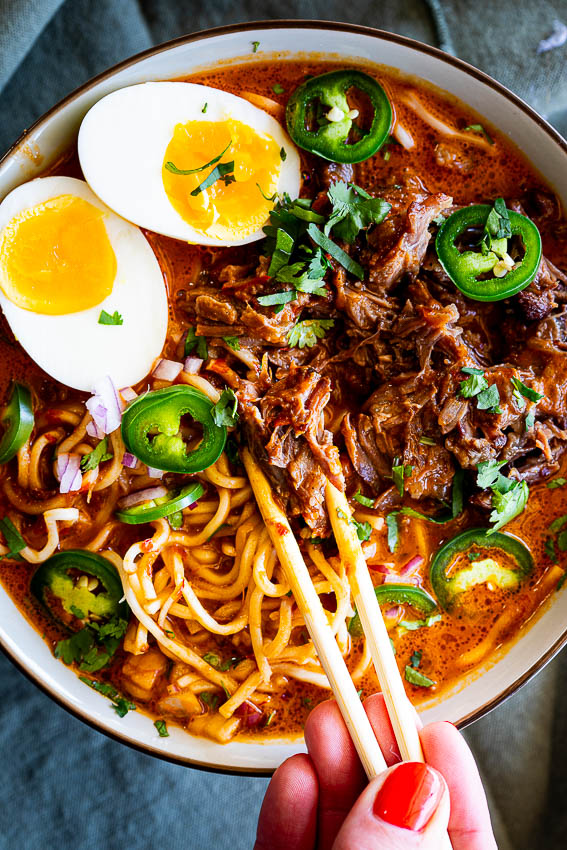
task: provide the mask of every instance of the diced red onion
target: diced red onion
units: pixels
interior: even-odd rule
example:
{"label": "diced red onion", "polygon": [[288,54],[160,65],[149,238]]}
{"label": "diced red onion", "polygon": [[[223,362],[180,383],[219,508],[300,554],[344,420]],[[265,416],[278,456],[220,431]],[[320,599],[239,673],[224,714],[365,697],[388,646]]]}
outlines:
{"label": "diced red onion", "polygon": [[165,497],[168,493],[167,487],[162,486],[156,486],[135,492],[126,496],[120,500],[118,504],[120,508],[125,508],[134,506],[155,499]]}
{"label": "diced red onion", "polygon": [[95,394],[86,402],[86,406],[89,411],[97,429],[102,432],[103,435],[112,433],[120,426],[122,411],[124,408],[124,403],[114,384],[109,376],[106,376],[94,384]]}
{"label": "diced red onion", "polygon": [[400,570],[400,577],[409,577],[416,573],[416,572],[423,564],[425,560],[422,555],[414,555]]}
{"label": "diced red onion", "polygon": [[236,709],[235,714],[243,719],[244,724],[248,726],[255,726],[261,721],[264,716],[263,711],[257,706],[250,701],[246,700]]}
{"label": "diced red onion", "polygon": [[92,437],[100,440],[105,436],[105,432],[98,426],[94,420],[92,420],[87,424],[86,431],[88,435]]}
{"label": "diced red onion", "polygon": [[205,360],[195,357],[186,357],[184,364],[184,371],[189,374],[198,374]]}
{"label": "diced red onion", "polygon": [[414,577],[409,578],[407,577],[402,578],[400,574],[394,573],[389,573],[384,576],[384,584],[391,584],[395,583],[402,584],[414,585],[418,583],[418,579]]}
{"label": "diced red onion", "polygon": [[122,463],[124,467],[131,468],[136,468],[138,465],[138,459],[132,454],[128,452],[123,453]]}
{"label": "diced red onion", "polygon": [[151,478],[157,479],[161,479],[164,475],[164,471],[156,468],[150,467],[148,466],[147,471],[148,469],[148,476]]}
{"label": "diced red onion", "polygon": [[401,613],[402,608],[398,605],[390,608],[383,613],[386,618],[393,619],[399,617]]}
{"label": "diced red onion", "polygon": [[170,381],[175,380],[183,368],[183,364],[178,362],[165,359],[160,359],[153,371],[153,376],[161,380]]}
{"label": "diced red onion", "polygon": [[60,479],[60,492],[63,494],[70,492],[77,491],[82,487],[82,474],[80,470],[80,463],[81,457],[77,454],[67,454],[63,453],[57,457],[57,473]]}
{"label": "diced red onion", "polygon": [[389,568],[382,564],[368,564],[369,568],[373,570],[384,574],[388,574],[392,572]]}
{"label": "diced red onion", "polygon": [[119,391],[122,398],[124,402],[128,403],[132,401],[138,397],[137,393],[130,387],[125,387]]}

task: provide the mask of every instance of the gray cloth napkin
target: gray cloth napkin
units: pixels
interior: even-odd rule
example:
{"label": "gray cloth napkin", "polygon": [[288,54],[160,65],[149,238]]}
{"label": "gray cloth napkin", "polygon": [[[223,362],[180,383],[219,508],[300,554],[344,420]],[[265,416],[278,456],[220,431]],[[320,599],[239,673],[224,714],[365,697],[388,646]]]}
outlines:
{"label": "gray cloth napkin", "polygon": [[[517,92],[565,132],[567,128],[567,46],[537,54],[538,43],[550,35],[556,18],[567,24],[566,0],[475,2],[467,0],[351,0],[347,5],[336,0],[270,0],[264,3],[246,0],[237,6],[225,0],[210,4],[163,0],[0,0],[0,153],[28,125],[73,88],[114,63],[157,42],[206,27],[234,22],[283,17],[340,20],[383,28],[435,44],[475,64]],[[219,850],[245,850],[252,847],[259,808],[267,782],[263,779],[222,776],[167,764],[115,743],[71,717],[26,680],[7,660],[0,656],[2,785],[0,816],[0,848],[47,849],[72,846],[78,850],[122,850],[126,846],[149,850],[162,841],[172,850],[213,846]],[[483,773],[500,850],[563,850],[567,844],[567,659],[565,655],[552,662],[536,679],[465,733]]]}

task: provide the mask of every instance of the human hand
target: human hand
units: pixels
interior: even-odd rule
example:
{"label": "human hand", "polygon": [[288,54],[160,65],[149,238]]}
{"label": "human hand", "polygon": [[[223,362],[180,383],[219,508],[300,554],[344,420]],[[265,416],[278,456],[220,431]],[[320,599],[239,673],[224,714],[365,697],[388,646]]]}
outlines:
{"label": "human hand", "polygon": [[335,702],[328,701],[316,707],[310,715],[304,730],[309,755],[299,754],[287,759],[275,773],[267,790],[260,815],[255,850],[379,850],[439,850],[443,834],[448,830],[454,850],[497,850],[484,792],[474,759],[465,741],[455,727],[448,723],[433,723],[421,729],[420,736],[427,766],[411,763],[402,763],[382,696],[374,695],[365,701],[365,708],[389,768],[368,784],[351,739]]}

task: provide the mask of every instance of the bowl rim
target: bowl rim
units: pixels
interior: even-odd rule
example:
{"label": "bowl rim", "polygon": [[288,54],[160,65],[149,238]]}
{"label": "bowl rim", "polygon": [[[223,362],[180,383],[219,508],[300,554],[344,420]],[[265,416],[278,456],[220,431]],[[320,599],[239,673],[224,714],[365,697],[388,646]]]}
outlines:
{"label": "bowl rim", "polygon": [[[533,108],[507,87],[473,65],[436,47],[406,36],[367,26],[341,22],[310,19],[278,19],[245,22],[209,28],[174,38],[134,54],[86,81],[57,102],[21,133],[0,159],[0,168],[27,138],[66,106],[105,80],[143,60],[173,48],[221,36],[252,31],[295,28],[305,30],[316,29],[334,32],[347,32],[371,37],[381,41],[389,41],[430,56],[454,67],[493,89],[517,107],[552,139],[567,156],[567,142],[557,130]],[[0,633],[0,650],[26,678],[63,709],[95,730],[118,742],[142,753],[156,757],[168,762],[208,772],[240,776],[269,777],[275,769],[221,767],[156,750],[150,744],[132,740],[125,735],[103,726],[60,694],[52,689],[40,677],[27,668],[24,662],[5,643]],[[462,729],[490,712],[514,694],[536,674],[544,668],[567,643],[567,625],[562,634],[545,653],[509,686],[460,720],[457,726]]]}

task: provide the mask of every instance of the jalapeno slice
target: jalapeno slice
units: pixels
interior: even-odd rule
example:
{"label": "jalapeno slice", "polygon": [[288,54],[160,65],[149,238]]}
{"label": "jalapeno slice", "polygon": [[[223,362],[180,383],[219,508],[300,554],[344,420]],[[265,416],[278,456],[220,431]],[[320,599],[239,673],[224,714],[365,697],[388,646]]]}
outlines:
{"label": "jalapeno slice", "polygon": [[[523,579],[532,572],[534,565],[531,553],[521,541],[511,535],[501,532],[488,533],[488,529],[476,528],[461,533],[443,545],[434,556],[430,569],[430,579],[433,590],[439,603],[445,610],[449,610],[456,604],[459,596],[478,585],[489,581],[503,589],[516,588]],[[507,560],[512,562],[513,566],[505,566],[496,560],[498,553],[504,553]],[[448,572],[461,560],[461,567],[452,574]]]}
{"label": "jalapeno slice", "polygon": [[204,493],[203,487],[200,483],[196,482],[184,487],[180,490],[171,491],[167,496],[151,500],[145,503],[116,511],[116,516],[121,522],[129,524],[141,524],[169,516],[196,502]]}
{"label": "jalapeno slice", "polygon": [[0,464],[4,464],[13,458],[30,437],[34,424],[34,418],[31,394],[28,388],[16,382],[13,385],[11,396],[0,418],[0,422],[5,428],[0,444]]}
{"label": "jalapeno slice", "polygon": [[[423,615],[428,616],[438,610],[437,604],[431,595],[421,588],[412,585],[402,584],[384,584],[374,587],[375,594],[379,604],[398,605],[407,605]],[[361,637],[364,631],[357,611],[349,623],[348,630],[353,637]]]}
{"label": "jalapeno slice", "polygon": [[493,270],[507,249],[507,239],[492,240],[493,249],[484,252],[468,250],[461,252],[455,243],[470,229],[481,230],[485,227],[492,208],[488,205],[472,205],[458,210],[446,219],[439,229],[436,239],[436,250],[440,263],[457,288],[472,300],[495,301],[513,296],[528,286],[534,278],[540,265],[542,250],[541,236],[535,224],[529,218],[510,210],[506,210],[512,237],[516,236],[521,239],[525,253],[518,265],[505,273],[502,277],[495,276],[479,279]]}
{"label": "jalapeno slice", "polygon": [[[123,414],[121,430],[123,440],[129,452],[147,465],[161,470],[186,474],[194,474],[211,466],[219,457],[223,451],[227,435],[226,427],[217,425],[212,416],[213,404],[202,391],[185,385],[177,385],[150,392],[134,400]],[[196,449],[188,452],[181,432],[181,417],[188,414],[203,427],[203,438]]]}
{"label": "jalapeno slice", "polygon": [[[127,617],[127,605],[120,602],[123,595],[123,588],[118,574],[112,563],[102,556],[93,552],[81,550],[67,550],[55,554],[40,565],[33,575],[30,586],[31,592],[48,610],[55,619],[69,626],[73,617],[87,620],[92,615],[107,621],[115,616]],[[89,589],[82,576],[97,579],[98,585]]]}
{"label": "jalapeno slice", "polygon": [[[362,72],[354,70],[339,70],[326,73],[310,79],[298,87],[291,96],[286,107],[286,119],[288,131],[293,141],[300,147],[333,162],[354,163],[368,159],[380,148],[388,136],[392,119],[392,108],[384,89],[374,78]],[[367,95],[374,110],[370,127],[359,140],[349,143],[348,139],[354,120],[348,115],[351,111],[347,98],[347,91],[352,88],[357,89]],[[308,128],[307,122],[317,103],[329,109],[318,116],[319,128],[312,130]]]}

